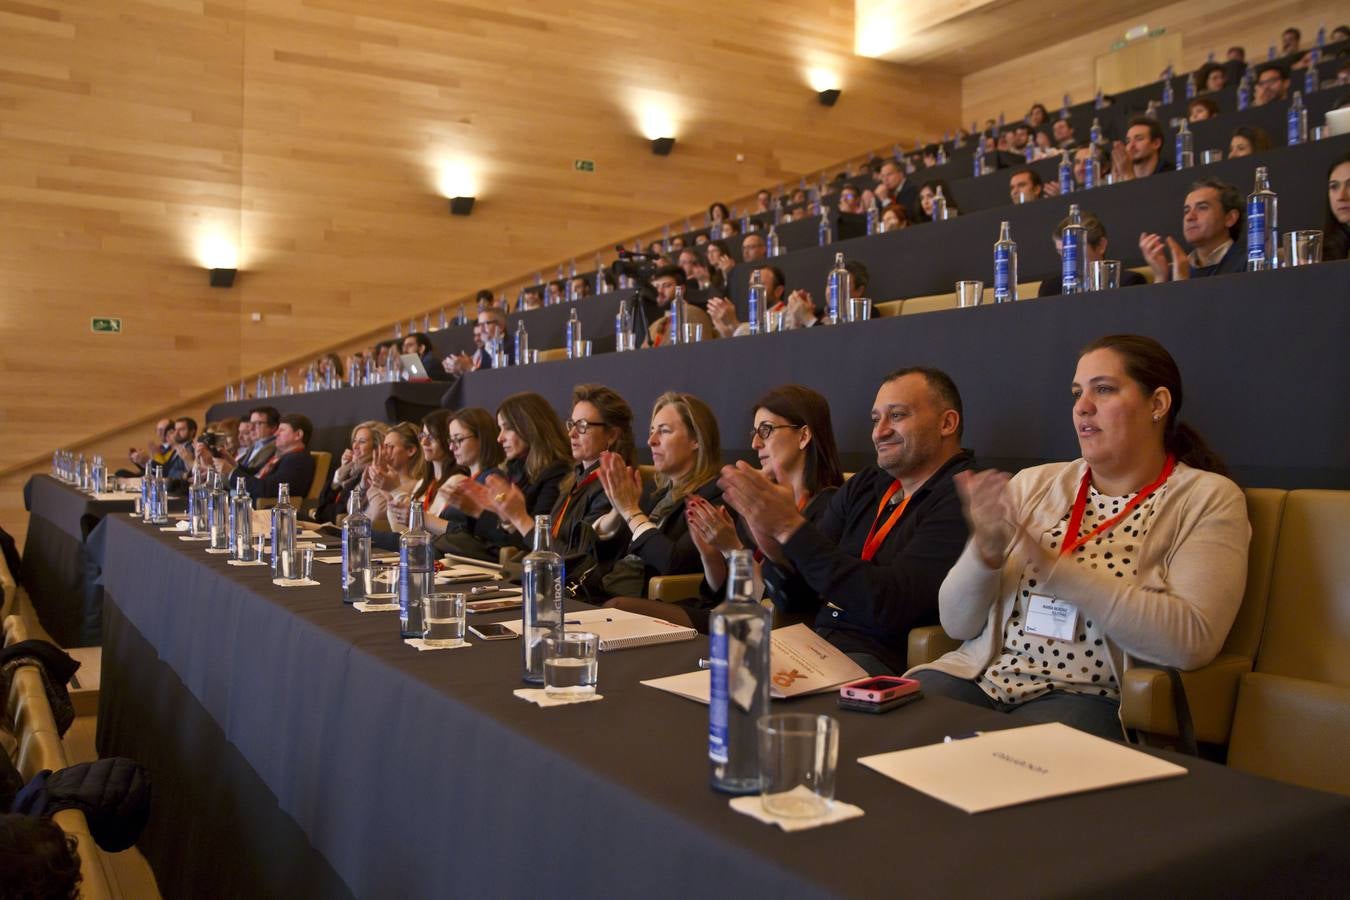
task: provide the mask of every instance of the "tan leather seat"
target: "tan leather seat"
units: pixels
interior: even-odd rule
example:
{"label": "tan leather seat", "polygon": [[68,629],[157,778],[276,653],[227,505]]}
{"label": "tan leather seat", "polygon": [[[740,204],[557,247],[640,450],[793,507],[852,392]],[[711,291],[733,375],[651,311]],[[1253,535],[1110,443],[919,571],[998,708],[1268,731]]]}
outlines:
{"label": "tan leather seat", "polygon": [[0,554],[0,622],[18,610],[18,594],[19,588],[16,579],[9,569],[3,554]]}
{"label": "tan leather seat", "polygon": [[[1229,737],[1240,678],[1253,667],[1265,619],[1281,517],[1288,494],[1284,490],[1252,488],[1245,491],[1252,536],[1249,552],[1246,588],[1239,612],[1221,651],[1214,661],[1199,669],[1181,673],[1197,741],[1224,745]],[[1170,679],[1163,670],[1141,665],[1126,672],[1121,686],[1122,702],[1121,720],[1126,727],[1152,734],[1176,738],[1178,729]]]}
{"label": "tan leather seat", "polygon": [[332,453],[325,451],[310,451],[315,464],[314,474],[310,487],[305,496],[305,501],[317,501],[327,483],[332,459]]}
{"label": "tan leather seat", "polygon": [[952,309],[956,308],[957,300],[955,292],[941,295],[935,295],[906,299],[899,315],[905,316]]}
{"label": "tan leather seat", "polygon": [[703,578],[702,573],[694,574],[659,576],[650,579],[648,583],[647,595],[649,599],[672,603],[682,600],[691,599],[699,596],[699,587]]}
{"label": "tan leather seat", "polygon": [[553,348],[538,350],[538,362],[545,362],[563,360],[567,359],[567,348]]}
{"label": "tan leather seat", "polygon": [[1350,768],[1346,764],[1346,751],[1350,744],[1350,552],[1350,491],[1299,490],[1290,492],[1283,512],[1271,578],[1267,615],[1255,669],[1241,678],[1228,758],[1233,768],[1302,785],[1350,795]]}
{"label": "tan leather seat", "polygon": [[876,317],[894,317],[902,315],[905,300],[901,300],[887,301],[874,304],[874,312]]}

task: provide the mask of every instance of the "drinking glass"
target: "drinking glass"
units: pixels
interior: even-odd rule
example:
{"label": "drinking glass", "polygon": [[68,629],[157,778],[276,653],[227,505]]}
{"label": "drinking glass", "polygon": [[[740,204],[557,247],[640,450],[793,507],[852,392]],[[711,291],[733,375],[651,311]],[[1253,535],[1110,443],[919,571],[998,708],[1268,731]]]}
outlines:
{"label": "drinking glass", "polygon": [[762,716],[757,723],[762,804],[766,812],[783,817],[810,818],[826,815],[833,803],[839,736],[839,723],[829,716],[796,713]]}
{"label": "drinking glass", "polygon": [[1209,149],[1202,151],[1201,162],[1206,165],[1222,161],[1224,157],[1224,151],[1221,149]]}
{"label": "drinking glass", "polygon": [[1284,233],[1284,257],[1288,266],[1305,266],[1322,262],[1322,248],[1323,232],[1316,230],[1295,230]]}
{"label": "drinking glass", "polygon": [[595,693],[598,679],[598,637],[595,633],[574,631],[543,638],[543,651],[544,689],[549,697],[566,697],[587,696]]}
{"label": "drinking glass", "polygon": [[300,558],[300,578],[305,581],[311,581],[315,551],[313,547],[306,547],[299,550]]}
{"label": "drinking glass", "polygon": [[682,340],[684,344],[699,342],[703,340],[703,327],[701,323],[685,323],[683,326]]}
{"label": "drinking glass", "polygon": [[959,281],[955,283],[955,291],[959,308],[975,307],[982,303],[984,290],[984,282],[977,280],[972,281]]}
{"label": "drinking glass", "polygon": [[429,593],[422,597],[423,615],[423,641],[428,647],[448,647],[459,646],[464,643],[465,629],[465,594],[460,592],[453,593]]}
{"label": "drinking glass", "polygon": [[367,579],[365,595],[365,603],[375,605],[397,604],[398,600],[398,588],[399,568],[398,564],[372,562],[369,568],[364,571]]}
{"label": "drinking glass", "polygon": [[1090,263],[1089,276],[1089,290],[1094,291],[1109,290],[1119,288],[1120,284],[1121,262],[1117,260],[1097,260]]}
{"label": "drinking glass", "polygon": [[871,318],[873,303],[871,299],[865,298],[849,298],[847,313],[849,322],[864,322]]}

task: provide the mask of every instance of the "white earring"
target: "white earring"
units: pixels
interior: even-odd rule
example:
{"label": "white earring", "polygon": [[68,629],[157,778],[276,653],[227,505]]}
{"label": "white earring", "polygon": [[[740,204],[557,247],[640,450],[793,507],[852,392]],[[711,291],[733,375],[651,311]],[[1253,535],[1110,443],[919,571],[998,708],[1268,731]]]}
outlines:
{"label": "white earring", "polygon": [[1152,417],[1152,421],[1156,422],[1160,421],[1160,416],[1156,414],[1155,413]]}

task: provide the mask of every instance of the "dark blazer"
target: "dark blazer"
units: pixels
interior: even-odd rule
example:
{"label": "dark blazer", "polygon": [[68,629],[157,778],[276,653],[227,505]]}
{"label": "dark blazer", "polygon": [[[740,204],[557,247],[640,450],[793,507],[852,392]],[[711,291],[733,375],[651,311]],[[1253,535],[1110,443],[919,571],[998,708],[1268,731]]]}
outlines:
{"label": "dark blazer", "polygon": [[[678,574],[693,574],[701,571],[702,565],[698,550],[689,534],[685,513],[685,503],[682,499],[662,520],[655,529],[649,530],[630,542],[627,553],[640,557],[644,565],[644,583],[653,577]],[[722,504],[721,490],[713,478],[693,492],[716,505]],[[648,513],[667,494],[665,489],[653,495],[641,508]]]}
{"label": "dark blazer", "polygon": [[249,453],[239,465],[243,472],[249,474],[254,474],[259,470],[274,456],[276,451],[275,436],[266,437],[264,445],[259,447],[256,443],[250,447]]}
{"label": "dark blazer", "polygon": [[[520,488],[525,497],[526,507],[531,516],[550,513],[559,497],[561,481],[570,469],[568,463],[560,461],[549,466],[534,480],[529,479],[523,460],[512,460],[506,464],[503,471],[507,479]],[[481,516],[470,521],[469,532],[484,548],[489,559],[494,558],[503,546],[518,546],[519,536],[507,530],[495,512],[485,511]]]}
{"label": "dark blazer", "polygon": [[[860,559],[865,539],[877,516],[879,502],[894,479],[875,465],[859,472],[834,494],[819,524],[802,525],[783,546],[784,554],[801,577],[802,586],[826,602],[815,619],[815,630],[844,652],[859,651],[872,654],[898,673],[906,668],[908,633],[913,627],[938,623],[938,589],[963,548],[969,534],[952,476],[970,467],[974,458],[964,450],[953,457],[918,489],[871,561]],[[810,603],[811,597],[798,597],[793,602]]]}
{"label": "dark blazer", "polygon": [[275,467],[262,478],[252,474],[244,474],[245,489],[254,500],[269,499],[276,499],[279,486],[283,483],[287,484],[294,504],[298,506],[300,500],[304,498],[310,487],[315,473],[315,463],[312,455],[305,447],[282,455]]}
{"label": "dark blazer", "polygon": [[[1062,273],[1056,273],[1042,280],[1036,297],[1058,296],[1062,294]],[[1147,279],[1142,275],[1129,269],[1121,269],[1120,284],[1122,288],[1126,287],[1144,285],[1148,283]]]}
{"label": "dark blazer", "polygon": [[429,352],[421,357],[422,364],[426,371],[429,378],[434,381],[450,381],[453,377],[452,373],[446,371],[440,357],[433,352]]}
{"label": "dark blazer", "polygon": [[1218,264],[1205,267],[1192,267],[1190,271],[1190,278],[1199,278],[1217,275],[1238,273],[1246,271],[1246,245],[1243,239],[1243,233],[1239,233],[1239,238],[1234,241]]}

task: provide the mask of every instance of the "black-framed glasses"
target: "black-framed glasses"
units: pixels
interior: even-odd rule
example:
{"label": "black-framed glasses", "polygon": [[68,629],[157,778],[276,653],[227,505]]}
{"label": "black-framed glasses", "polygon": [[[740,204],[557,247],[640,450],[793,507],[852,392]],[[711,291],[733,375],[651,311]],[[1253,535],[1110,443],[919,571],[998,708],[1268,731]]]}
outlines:
{"label": "black-framed glasses", "polygon": [[602,422],[593,422],[584,420],[567,420],[564,424],[567,431],[575,430],[580,435],[585,435],[590,428],[602,428],[607,426]]}
{"label": "black-framed glasses", "polygon": [[752,431],[752,438],[758,436],[761,441],[767,442],[772,436],[775,430],[779,429],[788,428],[799,429],[805,427],[804,425],[799,426],[789,425],[777,425],[767,422],[763,422],[756,426]]}
{"label": "black-framed glasses", "polygon": [[458,448],[465,442],[473,438],[473,435],[466,435],[458,436],[450,435],[447,442],[451,448]]}

